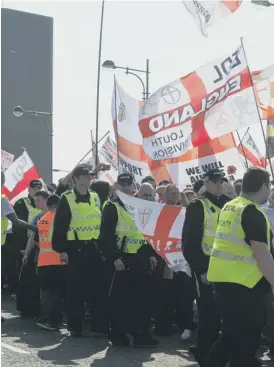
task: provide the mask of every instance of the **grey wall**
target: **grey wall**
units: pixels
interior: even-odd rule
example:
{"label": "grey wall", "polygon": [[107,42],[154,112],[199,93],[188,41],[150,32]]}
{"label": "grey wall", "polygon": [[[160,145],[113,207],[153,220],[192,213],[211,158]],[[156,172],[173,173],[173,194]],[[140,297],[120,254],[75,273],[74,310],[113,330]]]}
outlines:
{"label": "grey wall", "polygon": [[[18,118],[13,115],[13,107],[19,105],[25,109],[39,111],[52,112],[53,63],[53,19],[48,17],[3,8],[1,12],[1,82],[1,112],[2,148],[18,157],[22,152],[22,147],[25,147],[45,181],[49,183],[52,181],[51,147],[47,124],[40,118],[27,115]],[[48,117],[48,122],[52,125],[52,118]]]}

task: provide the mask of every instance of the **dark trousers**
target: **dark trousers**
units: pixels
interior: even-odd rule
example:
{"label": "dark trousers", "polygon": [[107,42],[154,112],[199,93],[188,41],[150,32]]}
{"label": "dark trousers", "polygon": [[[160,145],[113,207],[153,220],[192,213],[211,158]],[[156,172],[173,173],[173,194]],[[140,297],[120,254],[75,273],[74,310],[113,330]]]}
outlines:
{"label": "dark trousers", "polygon": [[82,332],[82,323],[84,319],[85,309],[85,303],[92,305],[94,300],[96,300],[94,296],[94,291],[97,280],[96,268],[95,265],[97,256],[94,247],[88,245],[84,248],[80,249],[75,249],[68,251],[69,261],[67,269],[66,296],[66,303],[68,323],[68,330],[76,332]]}
{"label": "dark trousers", "polygon": [[155,321],[156,333],[171,334],[172,330],[172,325],[176,324],[182,333],[186,329],[193,331],[195,329],[195,325],[193,321],[193,304],[195,296],[195,286],[191,278],[183,272],[178,272],[173,274],[173,279],[159,279],[157,293],[157,303],[156,307],[157,309],[155,317]]}
{"label": "dark trousers", "polygon": [[38,277],[40,289],[40,298],[41,306],[40,310],[39,321],[43,322],[47,322],[53,325],[57,326],[61,323],[62,319],[62,313],[64,302],[65,288],[65,284],[66,266],[60,266],[44,266],[38,268]]}
{"label": "dark trousers", "polygon": [[[212,286],[203,284],[200,282],[197,283],[198,293],[197,305],[198,309],[198,319],[197,338],[197,342],[198,362],[202,367],[205,360],[213,344],[215,343],[219,336],[219,332],[221,327],[221,322],[220,309],[218,304],[215,298]],[[210,367],[215,367],[215,364]]]}
{"label": "dark trousers", "polygon": [[16,295],[16,303],[17,309],[22,315],[26,316],[30,316],[34,317],[38,315],[40,308],[40,296],[39,285],[37,275],[37,265],[36,260],[37,250],[34,248],[29,257],[28,262],[25,266],[23,264],[21,267],[21,271],[18,285]]}
{"label": "dark trousers", "polygon": [[265,327],[263,331],[263,336],[268,339],[270,347],[274,349],[274,296],[272,292],[273,291],[269,291],[265,298],[265,303],[266,319],[266,323]]}
{"label": "dark trousers", "polygon": [[216,287],[217,298],[220,303],[222,320],[222,332],[218,340],[211,349],[207,362],[204,366],[209,367],[215,366],[218,367],[225,367],[228,362],[230,367],[254,367],[259,365],[256,359],[256,353],[260,346],[261,336],[265,321],[264,310],[264,294],[236,284],[223,284]]}
{"label": "dark trousers", "polygon": [[18,274],[17,268],[16,253],[13,239],[12,234],[7,234],[6,240],[5,244],[1,247],[1,262],[2,286],[7,283],[9,293],[12,294],[16,292],[16,291],[18,280],[19,272]]}
{"label": "dark trousers", "polygon": [[123,271],[116,272],[113,282],[110,298],[110,320],[111,326],[110,337],[114,338],[126,333],[130,333],[135,336],[139,335],[143,333],[148,333],[150,325],[151,305],[150,297],[151,293],[150,291],[151,283],[150,275],[148,269],[144,264],[140,256],[137,254],[135,255],[127,255],[127,256],[124,262],[127,269]]}

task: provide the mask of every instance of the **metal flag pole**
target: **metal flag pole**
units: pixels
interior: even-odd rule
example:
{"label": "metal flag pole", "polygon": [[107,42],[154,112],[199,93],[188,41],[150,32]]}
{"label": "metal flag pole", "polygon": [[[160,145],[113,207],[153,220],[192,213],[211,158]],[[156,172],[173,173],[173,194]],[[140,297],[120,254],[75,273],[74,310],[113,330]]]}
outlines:
{"label": "metal flag pole", "polygon": [[[259,108],[256,97],[256,92],[255,94],[254,86],[251,73],[249,68],[248,61],[247,63],[247,67],[251,82],[252,82],[252,88],[254,97],[256,104],[257,111],[261,128],[264,141],[266,150],[266,156],[268,160],[272,177],[273,181],[274,179],[274,174],[273,169],[271,163],[271,159],[269,154],[267,142],[265,133],[260,113]],[[241,37],[241,43],[243,50],[246,61],[247,59],[243,41],[243,37]]]}
{"label": "metal flag pole", "polygon": [[118,127],[118,123],[117,106],[117,86],[116,77],[114,74],[114,104],[115,118],[116,126],[114,126],[116,142],[116,148],[118,164],[118,174],[119,172],[119,142]]}
{"label": "metal flag pole", "polygon": [[[107,133],[106,132],[100,140],[99,138],[98,145],[97,143],[95,147],[93,146],[81,159],[75,166],[75,167],[79,165],[90,153],[94,151],[94,147],[95,149],[99,144],[110,132],[109,130]],[[97,149],[98,151],[98,148]]]}
{"label": "metal flag pole", "polygon": [[243,137],[241,140],[238,130],[236,130],[236,133],[239,140],[239,142],[238,149],[239,147],[240,146],[243,152],[244,158],[245,160],[246,168],[248,168],[248,163],[247,158],[246,156],[244,147],[242,141],[244,137],[248,132],[250,128],[248,128],[243,136]]}
{"label": "metal flag pole", "polygon": [[147,59],[146,62],[146,101],[149,97],[149,72],[150,74],[149,67],[149,59]]}
{"label": "metal flag pole", "polygon": [[103,27],[104,13],[104,0],[102,1],[101,16],[100,32],[99,41],[98,64],[97,77],[97,91],[96,110],[96,131],[95,144],[96,142],[95,151],[95,163],[97,166],[98,162],[98,154],[99,126],[99,109],[100,89],[100,80],[101,64],[101,60],[102,40]]}

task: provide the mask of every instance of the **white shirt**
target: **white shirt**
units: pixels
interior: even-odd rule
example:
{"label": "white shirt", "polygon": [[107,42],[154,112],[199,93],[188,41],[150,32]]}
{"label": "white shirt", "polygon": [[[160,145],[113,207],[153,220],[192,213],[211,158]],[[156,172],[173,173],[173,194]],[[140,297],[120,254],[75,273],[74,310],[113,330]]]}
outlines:
{"label": "white shirt", "polygon": [[6,197],[2,197],[1,200],[1,217],[4,217],[10,214],[14,213],[14,210],[11,205],[9,201]]}

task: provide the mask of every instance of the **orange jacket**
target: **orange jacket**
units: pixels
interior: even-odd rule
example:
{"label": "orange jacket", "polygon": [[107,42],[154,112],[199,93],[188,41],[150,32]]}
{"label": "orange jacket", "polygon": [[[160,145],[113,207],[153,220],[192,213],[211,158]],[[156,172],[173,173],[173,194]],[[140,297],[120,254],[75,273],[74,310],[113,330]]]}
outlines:
{"label": "orange jacket", "polygon": [[52,249],[52,241],[53,225],[54,221],[55,213],[48,211],[39,221],[37,225],[38,229],[39,237],[39,242],[40,250],[38,260],[38,267],[44,266],[61,265],[65,265],[60,260],[60,254]]}

